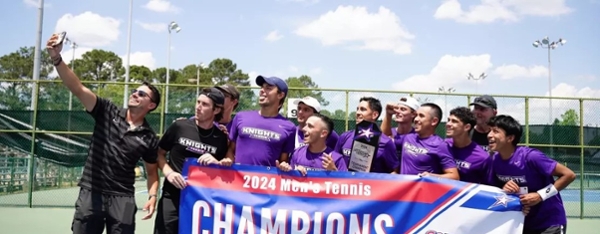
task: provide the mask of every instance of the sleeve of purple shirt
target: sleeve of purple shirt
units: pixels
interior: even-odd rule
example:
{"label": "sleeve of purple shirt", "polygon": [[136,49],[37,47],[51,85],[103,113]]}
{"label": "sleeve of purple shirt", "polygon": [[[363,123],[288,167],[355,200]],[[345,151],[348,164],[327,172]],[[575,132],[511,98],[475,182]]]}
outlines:
{"label": "sleeve of purple shirt", "polygon": [[390,169],[390,172],[398,168],[399,168],[400,164],[399,158],[398,158],[396,150],[396,146],[393,141],[390,139],[385,143],[384,148],[382,154],[383,152],[383,158],[385,159],[387,168]]}
{"label": "sleeve of purple shirt", "polygon": [[335,149],[336,146],[339,138],[339,135],[334,131],[332,131],[330,135],[327,139],[326,143],[327,147],[332,148],[330,149]]}
{"label": "sleeve of purple shirt", "polygon": [[489,156],[491,157],[486,158],[486,160],[482,161],[481,166],[481,170],[483,178],[481,182],[482,183],[486,185],[495,186],[497,186],[497,183],[496,183],[492,165],[493,160],[493,156]]}
{"label": "sleeve of purple shirt", "polygon": [[[338,154],[337,158],[336,159],[335,164],[339,172],[340,171],[348,171],[347,166],[344,159],[342,155]],[[336,154],[336,152],[332,152],[335,154]]]}
{"label": "sleeve of purple shirt", "polygon": [[290,165],[293,170],[297,164],[298,152],[299,154],[300,149],[302,149],[302,147],[298,147],[297,149],[293,150],[294,151],[290,154],[289,165]]}
{"label": "sleeve of purple shirt", "polygon": [[558,163],[554,160],[548,157],[540,151],[535,149],[531,149],[527,156],[527,161],[529,165],[532,165],[537,172],[546,177],[548,177],[552,176],[552,174],[557,164]]}
{"label": "sleeve of purple shirt", "polygon": [[286,129],[287,132],[282,153],[286,153],[293,152],[295,147],[296,127],[292,124],[289,125],[292,126]]}
{"label": "sleeve of purple shirt", "polygon": [[334,148],[334,151],[343,155],[343,149],[342,149],[345,139],[347,136],[346,132],[340,135],[336,144]]}
{"label": "sleeve of purple shirt", "polygon": [[452,155],[450,150],[450,146],[446,143],[443,143],[438,145],[436,154],[438,158],[441,165],[441,168],[444,170],[452,168],[457,168],[455,161]]}
{"label": "sleeve of purple shirt", "polygon": [[237,128],[240,117],[239,112],[238,114],[234,116],[233,120],[231,121],[232,123],[229,132],[229,139],[230,141],[235,143],[238,135],[237,131],[239,130]]}

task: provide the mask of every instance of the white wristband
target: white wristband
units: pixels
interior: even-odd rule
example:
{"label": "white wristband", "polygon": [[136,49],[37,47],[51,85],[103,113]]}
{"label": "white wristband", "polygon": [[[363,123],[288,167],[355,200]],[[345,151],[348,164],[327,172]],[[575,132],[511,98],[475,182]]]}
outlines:
{"label": "white wristband", "polygon": [[538,195],[539,194],[543,201],[547,200],[549,198],[558,194],[558,190],[556,188],[553,184],[549,184],[549,185],[537,191]]}

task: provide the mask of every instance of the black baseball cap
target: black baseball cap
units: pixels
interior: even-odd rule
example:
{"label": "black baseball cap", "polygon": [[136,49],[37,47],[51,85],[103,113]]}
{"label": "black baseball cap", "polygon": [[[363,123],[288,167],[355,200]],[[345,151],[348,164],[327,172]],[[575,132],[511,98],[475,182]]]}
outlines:
{"label": "black baseball cap", "polygon": [[492,96],[488,95],[483,95],[476,98],[475,99],[470,105],[476,105],[481,106],[487,108],[497,109],[497,105],[496,101]]}
{"label": "black baseball cap", "polygon": [[223,85],[213,87],[215,88],[226,94],[230,95],[234,100],[239,100],[240,96],[240,93],[236,87],[230,84],[225,84]]}
{"label": "black baseball cap", "polygon": [[210,98],[213,102],[215,106],[223,106],[225,98],[222,92],[218,89],[213,87],[214,88],[207,88],[203,89],[201,94],[199,95],[204,95]]}

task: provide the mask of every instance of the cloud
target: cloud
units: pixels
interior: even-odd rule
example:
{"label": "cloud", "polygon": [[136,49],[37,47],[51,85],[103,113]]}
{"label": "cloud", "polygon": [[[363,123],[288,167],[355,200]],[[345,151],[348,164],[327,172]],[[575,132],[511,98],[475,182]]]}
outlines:
{"label": "cloud", "polygon": [[344,46],[348,49],[359,50],[384,51],[391,51],[397,54],[409,54],[412,50],[411,40],[415,38],[401,23],[399,18],[395,13],[384,7],[379,7],[378,12],[374,13],[369,13],[366,7],[352,6],[339,6],[335,11],[329,11],[310,23],[305,24],[296,29],[294,33],[299,36],[319,40],[323,46]]}
{"label": "cloud", "polygon": [[[38,8],[39,6],[39,1],[37,0],[23,0],[23,3],[28,7]],[[44,8],[48,8],[52,6],[50,3],[44,3]]]}
{"label": "cloud", "polygon": [[182,10],[178,7],[174,6],[171,2],[163,0],[149,0],[147,4],[143,5],[143,7],[151,11],[162,13],[169,12],[174,13],[178,13]]}
{"label": "cloud", "polygon": [[565,5],[565,0],[483,0],[477,5],[470,6],[468,10],[463,10],[461,3],[457,0],[445,0],[437,9],[434,14],[434,18],[439,19],[444,19],[453,20],[460,23],[467,23],[471,24],[478,23],[490,23],[498,21],[511,22],[519,21],[523,16],[544,16],[542,17],[558,16],[571,13],[574,10]]}
{"label": "cloud", "polygon": [[512,64],[514,65],[504,65],[496,68],[492,73],[496,75],[500,76],[501,79],[526,78],[535,78],[548,76],[548,71],[547,67],[541,66],[540,65],[530,66],[529,68]]}
{"label": "cloud", "polygon": [[255,80],[258,75],[260,75],[259,73],[255,71],[252,71],[248,73],[250,83],[251,87],[258,87],[258,84],[257,86]]}
{"label": "cloud", "polygon": [[[574,109],[580,116],[579,101],[577,100],[553,99],[552,104],[552,118],[550,118],[549,103],[549,99],[533,98],[529,98],[529,124],[546,124],[557,118],[561,120],[561,115],[570,109]],[[597,98],[600,94],[600,90],[589,87],[579,89],[572,85],[564,83],[560,83],[552,89],[552,96],[557,97]],[[504,114],[508,114],[525,124],[525,102],[522,98],[517,102],[514,98],[511,103],[505,98],[497,98],[499,107],[498,112]],[[595,126],[600,124],[598,117],[600,114],[600,101],[590,101],[584,100],[583,104],[584,110],[583,116],[584,120],[584,125],[591,125]],[[547,92],[544,96],[549,96]]]}
{"label": "cloud", "polygon": [[428,74],[424,74],[414,75],[392,85],[395,90],[405,90],[431,92],[437,92],[439,87],[455,87],[459,86],[463,87],[467,87],[473,84],[473,81],[466,78],[469,73],[475,75],[492,71],[490,75],[497,76],[503,79],[524,78],[531,78],[547,76],[548,72],[546,67],[538,65],[527,67],[511,64],[497,67],[493,70],[493,66],[490,54],[482,54],[480,55],[459,56],[445,55],[440,58],[435,66],[430,70]]}
{"label": "cloud", "polygon": [[55,29],[56,32],[64,31],[68,32],[67,37],[81,46],[94,47],[106,46],[117,41],[120,34],[119,27],[121,23],[120,21],[111,17],[105,17],[89,11],[83,13],[78,15],[66,14],[59,18],[56,24]]}
{"label": "cloud", "polygon": [[272,31],[264,38],[266,41],[273,42],[277,41],[283,38],[284,36],[280,34],[279,34],[277,30],[273,30],[275,31]]}
{"label": "cloud", "polygon": [[459,56],[445,55],[441,57],[435,67],[427,74],[415,75],[394,84],[391,86],[396,90],[404,90],[421,91],[436,92],[440,86],[455,87],[457,84],[470,82],[466,79],[467,73],[480,74],[487,71],[492,68],[491,57],[489,54],[480,54],[482,55]]}
{"label": "cloud", "polygon": [[139,25],[144,29],[149,31],[158,33],[166,31],[168,26],[166,23],[146,23],[136,20],[135,23]]}
{"label": "cloud", "polygon": [[[152,52],[138,52],[140,51],[131,53],[130,61],[130,65],[144,66],[149,68],[150,70],[154,70],[156,67],[156,61],[154,57],[153,56]],[[121,55],[120,57],[122,58],[123,62],[123,66],[125,66],[127,57],[127,55]]]}

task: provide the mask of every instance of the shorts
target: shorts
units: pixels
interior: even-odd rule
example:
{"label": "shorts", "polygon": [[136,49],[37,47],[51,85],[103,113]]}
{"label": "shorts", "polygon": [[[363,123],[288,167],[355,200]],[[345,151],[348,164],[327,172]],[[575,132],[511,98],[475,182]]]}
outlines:
{"label": "shorts", "polygon": [[103,194],[103,193],[81,188],[79,194],[78,198],[75,204],[75,212],[71,229],[74,234],[103,234],[105,226],[107,230],[107,234],[134,234],[135,228],[135,216],[137,212],[137,205],[133,196],[120,196]]}

